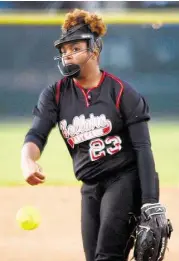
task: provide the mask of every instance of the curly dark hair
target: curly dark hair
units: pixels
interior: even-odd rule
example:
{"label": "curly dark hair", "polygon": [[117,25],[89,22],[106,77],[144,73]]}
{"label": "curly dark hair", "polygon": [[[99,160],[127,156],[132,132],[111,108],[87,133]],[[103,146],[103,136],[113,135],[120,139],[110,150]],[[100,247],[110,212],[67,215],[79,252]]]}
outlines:
{"label": "curly dark hair", "polygon": [[79,24],[83,23],[87,24],[90,28],[92,32],[97,34],[97,36],[104,36],[107,30],[106,26],[101,17],[98,15],[94,13],[91,13],[87,11],[80,9],[74,9],[73,11],[66,14],[65,19],[65,20],[62,26],[62,30],[68,30],[72,27]]}

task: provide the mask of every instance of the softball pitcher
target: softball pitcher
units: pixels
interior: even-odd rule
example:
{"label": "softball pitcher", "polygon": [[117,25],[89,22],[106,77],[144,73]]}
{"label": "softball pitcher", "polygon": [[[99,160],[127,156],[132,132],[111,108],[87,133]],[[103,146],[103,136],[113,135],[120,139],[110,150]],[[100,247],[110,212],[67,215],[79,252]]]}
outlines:
{"label": "softball pitcher", "polygon": [[[101,18],[97,15],[83,10],[76,9],[66,15],[62,29],[62,33],[60,37],[54,44],[60,54],[56,58],[61,73],[64,77],[42,91],[37,104],[34,109],[34,116],[32,125],[26,136],[22,151],[21,162],[22,170],[25,180],[31,185],[36,185],[45,182],[45,176],[37,164],[45,146],[51,130],[57,125],[73,161],[74,173],[77,179],[83,182],[81,190],[82,197],[81,204],[81,231],[86,261],[126,261],[133,246],[134,246],[134,258],[138,261],[155,261],[164,259],[165,252],[172,229],[170,221],[166,218],[165,209],[159,202],[159,182],[152,153],[148,122],[150,118],[148,105],[144,97],[125,81],[106,71],[100,67],[100,54],[102,50],[102,38],[106,32],[106,26]],[[58,157],[63,157],[63,155],[53,155],[58,163]]]}

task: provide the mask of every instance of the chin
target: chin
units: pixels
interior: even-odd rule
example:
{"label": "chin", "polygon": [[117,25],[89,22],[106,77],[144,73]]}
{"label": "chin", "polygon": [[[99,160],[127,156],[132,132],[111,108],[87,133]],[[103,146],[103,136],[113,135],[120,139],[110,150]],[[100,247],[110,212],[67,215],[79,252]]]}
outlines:
{"label": "chin", "polygon": [[84,77],[84,76],[80,71],[80,74],[75,76],[76,77],[72,77],[78,80],[85,78]]}

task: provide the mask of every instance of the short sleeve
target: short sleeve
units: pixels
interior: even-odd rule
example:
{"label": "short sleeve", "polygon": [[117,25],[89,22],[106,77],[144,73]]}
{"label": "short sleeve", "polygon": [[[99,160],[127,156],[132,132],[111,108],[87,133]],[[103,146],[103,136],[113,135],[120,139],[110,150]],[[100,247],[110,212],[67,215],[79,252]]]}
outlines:
{"label": "short sleeve", "polygon": [[53,86],[52,86],[43,90],[40,95],[37,104],[34,109],[33,112],[34,117],[33,120],[32,125],[27,134],[26,135],[24,143],[31,142],[35,143],[39,148],[41,152],[44,148],[47,142],[48,136],[52,129],[53,128],[55,127],[57,120],[58,115],[58,111],[56,102],[55,97],[55,90]]}
{"label": "short sleeve", "polygon": [[43,119],[49,122],[51,122],[52,125],[55,125],[57,121],[58,112],[57,111],[57,106],[55,98],[55,86],[49,86],[42,91],[39,97],[37,105],[34,107],[33,111],[33,115],[41,119]]}
{"label": "short sleeve", "polygon": [[138,93],[135,89],[131,87],[128,83],[124,82],[124,87],[123,92],[121,96],[120,109],[126,125],[129,126],[129,125],[144,121],[148,121],[150,120],[149,107],[146,101],[142,95]]}

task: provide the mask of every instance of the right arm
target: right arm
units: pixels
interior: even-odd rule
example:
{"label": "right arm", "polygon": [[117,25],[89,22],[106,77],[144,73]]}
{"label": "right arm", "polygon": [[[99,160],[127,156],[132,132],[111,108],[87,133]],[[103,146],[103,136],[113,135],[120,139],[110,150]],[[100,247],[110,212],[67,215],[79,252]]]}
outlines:
{"label": "right arm", "polygon": [[52,86],[45,89],[41,94],[39,98],[38,103],[33,112],[34,117],[31,128],[28,132],[25,138],[24,144],[21,153],[21,166],[24,178],[31,185],[36,185],[44,182],[45,176],[36,161],[40,159],[41,154],[47,142],[48,136],[53,128],[55,127],[57,121],[58,113],[57,107],[55,99],[55,86]]}

